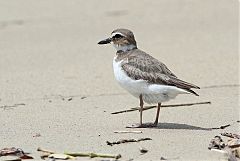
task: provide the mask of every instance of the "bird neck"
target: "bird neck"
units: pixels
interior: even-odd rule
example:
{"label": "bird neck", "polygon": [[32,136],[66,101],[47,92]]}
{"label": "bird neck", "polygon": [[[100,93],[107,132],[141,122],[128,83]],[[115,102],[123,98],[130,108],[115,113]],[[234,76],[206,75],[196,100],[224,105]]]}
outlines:
{"label": "bird neck", "polygon": [[124,52],[129,51],[135,49],[137,49],[137,46],[132,44],[126,45],[113,44],[117,51],[123,51]]}

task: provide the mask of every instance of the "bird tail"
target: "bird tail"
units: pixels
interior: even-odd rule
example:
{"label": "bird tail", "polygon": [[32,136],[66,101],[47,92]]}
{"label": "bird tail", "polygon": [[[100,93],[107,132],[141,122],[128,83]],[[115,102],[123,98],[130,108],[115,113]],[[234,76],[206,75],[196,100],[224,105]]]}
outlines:
{"label": "bird tail", "polygon": [[196,92],[191,89],[192,88],[199,89],[201,88],[193,84],[186,82],[174,77],[170,77],[172,78],[170,80],[173,85],[184,90],[189,92],[190,93],[195,94],[193,95],[199,96]]}
{"label": "bird tail", "polygon": [[187,91],[188,91],[188,92],[193,94],[197,96],[199,96],[196,92],[190,89],[183,89]]}

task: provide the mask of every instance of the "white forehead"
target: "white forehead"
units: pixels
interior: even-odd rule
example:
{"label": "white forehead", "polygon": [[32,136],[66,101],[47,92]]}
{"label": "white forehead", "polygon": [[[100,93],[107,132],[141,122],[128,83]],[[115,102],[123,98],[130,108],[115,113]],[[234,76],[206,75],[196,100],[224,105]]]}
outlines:
{"label": "white forehead", "polygon": [[119,32],[115,32],[111,34],[111,37],[113,37],[118,34],[123,36],[126,37],[125,35]]}

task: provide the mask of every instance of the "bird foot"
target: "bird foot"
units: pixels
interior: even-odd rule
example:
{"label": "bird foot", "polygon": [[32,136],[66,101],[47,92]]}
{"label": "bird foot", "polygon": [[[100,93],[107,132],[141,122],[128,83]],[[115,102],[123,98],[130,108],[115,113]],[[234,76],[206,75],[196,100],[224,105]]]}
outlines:
{"label": "bird foot", "polygon": [[145,124],[133,124],[129,126],[125,127],[128,128],[150,128],[157,127],[157,124],[153,123],[147,123]]}

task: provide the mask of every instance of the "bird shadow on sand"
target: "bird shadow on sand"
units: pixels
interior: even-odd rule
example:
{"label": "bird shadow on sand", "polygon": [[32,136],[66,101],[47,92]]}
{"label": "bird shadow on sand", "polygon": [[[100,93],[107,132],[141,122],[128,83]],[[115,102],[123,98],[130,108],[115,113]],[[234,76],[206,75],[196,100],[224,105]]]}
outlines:
{"label": "bird shadow on sand", "polygon": [[212,130],[212,128],[208,128],[196,126],[186,124],[174,123],[169,123],[163,122],[165,123],[158,123],[157,127],[153,127],[153,128],[162,129],[177,129],[192,130],[204,130],[208,131]]}
{"label": "bird shadow on sand", "polygon": [[[149,123],[146,123],[141,127],[138,128],[143,128],[158,129],[175,129],[190,130],[201,130],[210,131],[214,129],[217,129],[215,128],[208,128],[196,126],[186,124],[174,123],[169,123],[163,122],[165,123],[157,123],[159,124],[155,127],[151,125],[153,124]],[[126,127],[129,128],[135,128],[133,127]]]}

